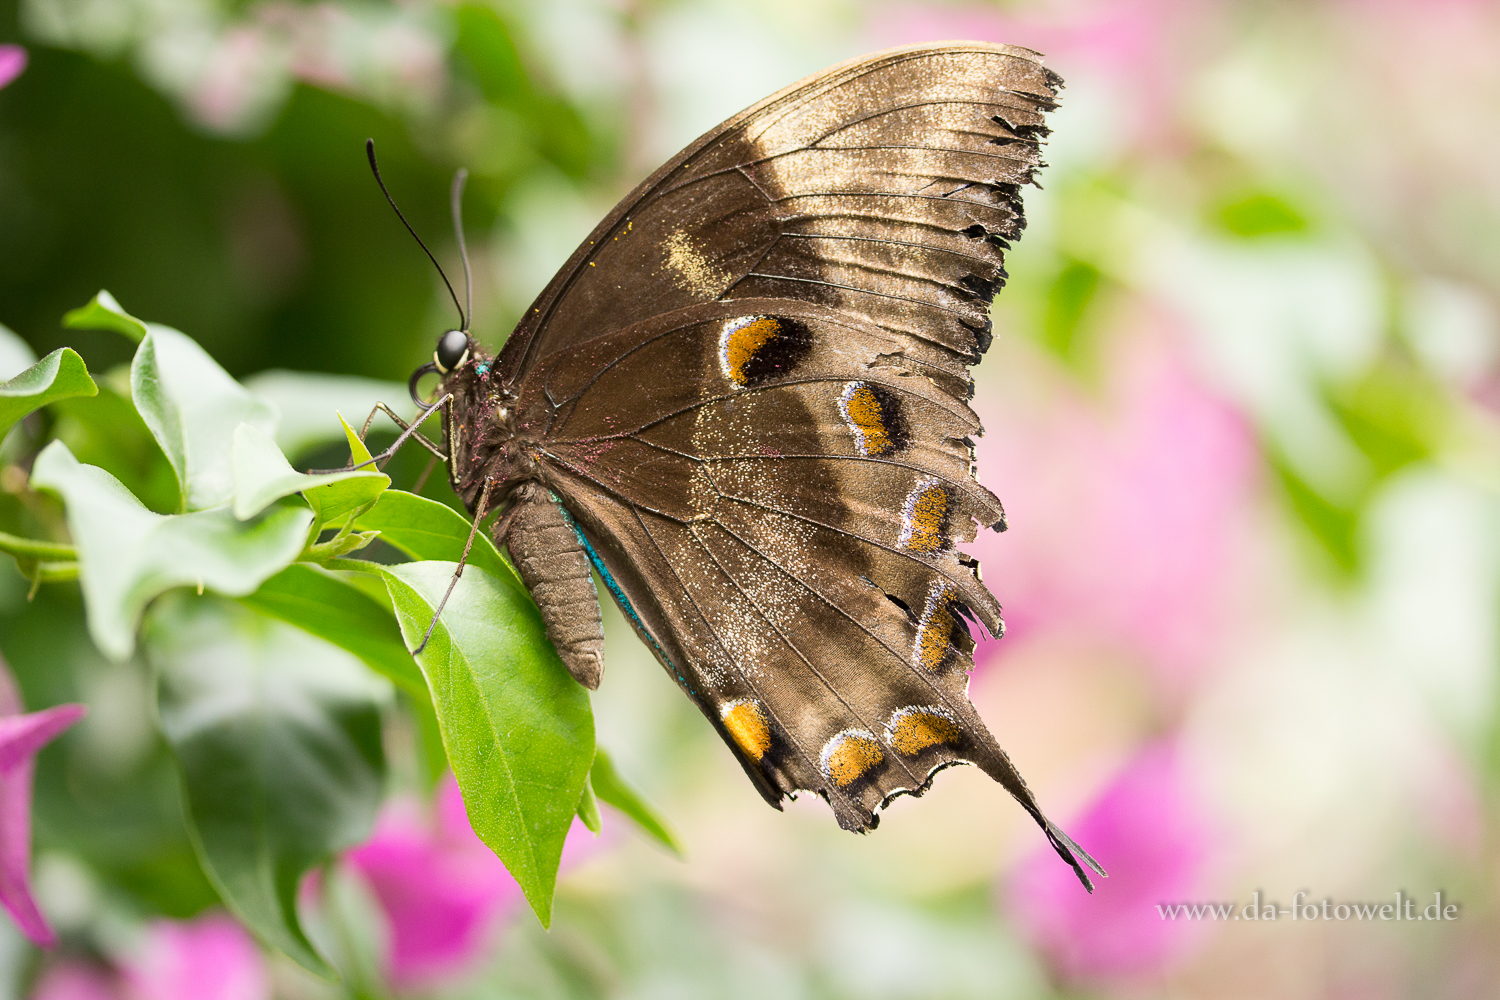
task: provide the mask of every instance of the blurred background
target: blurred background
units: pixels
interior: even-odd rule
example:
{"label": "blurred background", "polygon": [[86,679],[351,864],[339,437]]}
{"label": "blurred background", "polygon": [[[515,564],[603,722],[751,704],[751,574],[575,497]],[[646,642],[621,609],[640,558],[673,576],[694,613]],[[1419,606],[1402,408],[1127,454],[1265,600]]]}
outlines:
{"label": "blurred background", "polygon": [[[1039,191],[1025,192],[1030,228],[1009,258],[993,348],[979,369],[980,474],[1008,507],[1011,529],[975,545],[1011,631],[980,649],[970,695],[1051,813],[1113,873],[1089,898],[1005,793],[971,768],[944,772],[926,798],[896,800],[873,836],[842,834],[820,801],[768,810],[718,740],[610,608],[607,675],[594,701],[602,746],[675,824],[688,854],[675,860],[609,813],[600,839],[574,829],[552,931],[541,931],[497,862],[472,840],[449,784],[427,794],[393,725],[391,799],[371,841],[326,870],[304,899],[320,941],[345,970],[344,985],[324,983],[260,949],[219,909],[182,830],[174,771],[154,727],[145,668],[106,664],[83,636],[76,587],[47,586],[29,608],[20,575],[0,567],[0,643],[31,708],[80,699],[92,714],[39,759],[34,877],[63,945],[44,956],[0,919],[0,998],[173,1000],[415,996],[553,998],[1500,997],[1500,280],[1500,6],[1479,0],[1025,2],[963,5],[812,0],[554,0],[538,4],[352,0],[0,0],[0,151],[0,320],[42,353],[68,343],[99,373],[130,359],[119,336],[62,330],[60,316],[106,287],[133,313],[187,331],[238,377],[281,368],[404,381],[452,318],[442,285],[378,196],[360,146],[373,135],[393,194],[450,269],[458,259],[446,222],[448,179],[460,164],[472,171],[465,216],[475,273],[476,332],[492,346],[613,201],[680,146],[753,101],[833,62],[891,45],[962,37],[1034,47],[1066,81]],[[1457,919],[1427,922],[1339,919],[1337,904],[1394,902],[1399,891],[1421,911],[1440,891]],[[146,459],[75,430],[70,446],[148,493]],[[1164,919],[1159,904],[1231,902],[1240,920]],[[1301,900],[1300,919],[1247,917]]]}

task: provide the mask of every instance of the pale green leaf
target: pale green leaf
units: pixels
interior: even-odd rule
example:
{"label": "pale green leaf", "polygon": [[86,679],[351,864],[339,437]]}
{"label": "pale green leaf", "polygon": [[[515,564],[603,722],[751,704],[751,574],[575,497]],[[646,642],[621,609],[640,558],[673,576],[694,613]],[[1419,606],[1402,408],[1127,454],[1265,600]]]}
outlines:
{"label": "pale green leaf", "polygon": [[327,524],[373,501],[390,483],[389,477],[373,469],[343,471],[314,475],[299,473],[292,468],[269,435],[251,424],[241,424],[235,429],[232,448],[232,466],[234,481],[234,514],[242,521],[254,516],[279,498],[302,492],[317,515],[316,524]]}
{"label": "pale green leaf", "polygon": [[32,472],[32,485],[56,493],[65,503],[69,529],[77,549],[90,633],[104,654],[120,660],[128,657],[134,648],[136,627],[148,602],[173,587],[194,586],[233,596],[245,596],[297,557],[302,548],[312,517],[311,511],[279,508],[254,521],[239,522],[227,508],[182,515],[159,515],[147,509],[114,478],[99,468],[79,463],[63,443],[54,440],[37,458]]}
{"label": "pale green leaf", "polygon": [[9,379],[35,364],[38,359],[28,343],[1,322],[0,325],[0,380]]}
{"label": "pale green leaf", "polygon": [[[384,402],[408,419],[415,411],[404,385],[353,376],[276,370],[270,370],[248,377],[243,385],[254,394],[275,404],[281,414],[275,439],[282,452],[294,460],[310,449],[342,439],[342,431],[333,418],[335,413],[347,413],[360,420],[370,413],[377,402]],[[376,417],[378,423],[392,431],[398,429],[384,415]]]}
{"label": "pale green leaf", "polygon": [[195,341],[175,330],[151,323],[131,367],[132,398],[140,415],[172,465],[178,479],[184,511],[203,510],[229,502],[235,494],[232,448],[236,428],[247,423],[268,436],[274,435],[277,415],[272,405],[252,395],[229,376]]}
{"label": "pale green leaf", "polygon": [[101,290],[89,303],[66,313],[63,319],[63,326],[74,329],[106,329],[116,331],[138,342],[146,336],[151,325],[127,313],[107,290]]}
{"label": "pale green leaf", "polygon": [[60,348],[19,374],[0,384],[0,439],[4,436],[12,426],[33,411],[56,400],[78,396],[94,396],[98,391],[81,357],[69,348]]}

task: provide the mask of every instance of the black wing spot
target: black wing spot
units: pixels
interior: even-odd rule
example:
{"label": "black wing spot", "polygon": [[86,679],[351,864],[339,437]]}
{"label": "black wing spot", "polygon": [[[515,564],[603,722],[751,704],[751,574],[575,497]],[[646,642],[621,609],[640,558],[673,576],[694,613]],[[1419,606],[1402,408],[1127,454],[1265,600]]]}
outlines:
{"label": "black wing spot", "polygon": [[802,321],[788,317],[755,316],[732,320],[726,323],[720,342],[721,365],[731,380],[742,386],[754,386],[791,376],[813,347],[812,330]]}

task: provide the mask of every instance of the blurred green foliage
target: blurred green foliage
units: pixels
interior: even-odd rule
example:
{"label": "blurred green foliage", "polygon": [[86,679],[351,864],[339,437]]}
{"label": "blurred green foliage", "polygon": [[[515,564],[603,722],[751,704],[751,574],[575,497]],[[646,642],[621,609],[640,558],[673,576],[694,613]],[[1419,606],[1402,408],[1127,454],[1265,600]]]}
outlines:
{"label": "blurred green foliage", "polygon": [[[579,107],[543,82],[512,27],[490,6],[464,4],[437,11],[451,20],[450,85],[433,115],[387,111],[354,95],[297,83],[267,129],[245,138],[218,137],[193,126],[169,99],[143,82],[125,53],[109,60],[29,43],[30,64],[0,101],[0,318],[42,353],[70,344],[99,372],[128,359],[129,348],[112,335],[62,333],[57,322],[64,311],[106,286],[141,314],[193,333],[234,376],[274,367],[403,378],[430,353],[438,281],[384,204],[363,156],[364,139],[374,137],[388,184],[409,220],[457,275],[447,207],[448,180],[460,164],[473,172],[464,210],[467,226],[481,234],[504,222],[514,186],[539,172],[577,181],[609,175],[616,167],[614,138]],[[17,1],[0,0],[0,40],[19,39]],[[489,310],[479,315],[481,336],[499,342],[510,320]]]}
{"label": "blurred green foliage", "polygon": [[1302,233],[1309,228],[1309,222],[1292,204],[1277,195],[1265,192],[1256,192],[1222,203],[1214,213],[1216,221],[1228,232],[1241,237],[1252,237],[1276,234]]}

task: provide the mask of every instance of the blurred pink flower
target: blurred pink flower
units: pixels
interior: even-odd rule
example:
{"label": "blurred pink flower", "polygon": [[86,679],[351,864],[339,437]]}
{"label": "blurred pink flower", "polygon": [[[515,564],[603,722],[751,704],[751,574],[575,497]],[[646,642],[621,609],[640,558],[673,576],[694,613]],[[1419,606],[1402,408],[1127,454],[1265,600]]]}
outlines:
{"label": "blurred pink flower", "polygon": [[1204,387],[1169,344],[1131,339],[1103,366],[1112,381],[1105,405],[1087,399],[1069,383],[1045,399],[1003,390],[980,393],[975,402],[987,434],[978,441],[979,466],[1006,507],[1010,529],[1002,534],[984,531],[971,547],[987,569],[987,580],[1004,603],[1009,635],[1003,642],[981,644],[979,659],[1049,633],[1076,639],[1122,643],[1142,655],[1159,679],[1174,684],[1190,679],[1212,660],[1224,642],[1255,481],[1258,451],[1245,419]]}
{"label": "blurred pink flower", "polygon": [[273,44],[264,33],[252,27],[235,26],[229,29],[218,39],[212,56],[189,96],[195,115],[205,124],[217,130],[231,130],[242,126],[264,96],[262,92],[273,85],[277,55]]}
{"label": "blurred pink flower", "polygon": [[1024,862],[1010,878],[1006,893],[1008,908],[1022,933],[1037,947],[1059,978],[1068,982],[1090,982],[1158,973],[1186,952],[1202,926],[1194,921],[1163,920],[1156,905],[1196,901],[1212,850],[1213,829],[1185,774],[1176,748],[1167,742],[1144,748],[1082,816],[1064,827],[1110,872],[1091,896],[1080,889],[1071,870],[1059,864],[1050,850],[1039,851]]}
{"label": "blurred pink flower", "polygon": [[56,936],[41,913],[31,893],[29,877],[31,836],[30,817],[35,754],[43,747],[85,714],[85,707],[77,704],[62,705],[42,711],[24,714],[19,692],[5,662],[0,658],[0,903],[10,914],[24,935],[40,947],[51,948],[57,944]]}
{"label": "blurred pink flower", "polygon": [[[1066,78],[1093,79],[1096,94],[1105,95],[1139,141],[1160,136],[1183,90],[1182,80],[1204,39],[1195,22],[1213,5],[1181,0],[1095,0],[1076,3],[1031,5],[1003,12],[990,5],[955,6],[896,3],[874,8],[866,23],[874,44],[880,47],[946,40],[975,40],[1020,45],[1042,52],[1048,66]],[[1193,36],[1194,45],[1178,44],[1185,36]]]}
{"label": "blurred pink flower", "polygon": [[23,47],[11,44],[2,44],[0,48],[0,88],[3,88],[15,80],[26,68],[28,61],[28,53]]}
{"label": "blurred pink flower", "polygon": [[30,996],[30,1000],[122,1000],[120,985],[113,974],[96,966],[75,960],[66,960],[49,966],[38,979]]}
{"label": "blurred pink flower", "polygon": [[[469,824],[460,789],[450,773],[439,784],[431,812],[409,795],[388,801],[369,840],[343,857],[360,872],[383,908],[390,934],[387,974],[393,986],[403,989],[426,986],[461,973],[483,955],[497,923],[525,901],[523,892],[495,854],[482,842]],[[601,842],[576,820],[565,841],[560,865],[563,872],[597,849]]]}
{"label": "blurred pink flower", "polygon": [[69,958],[52,965],[40,976],[30,1000],[271,1000],[269,972],[261,952],[250,934],[226,913],[208,913],[190,921],[158,920],[149,925],[138,947],[113,971]]}
{"label": "blurred pink flower", "polygon": [[389,976],[394,986],[408,987],[457,973],[483,950],[495,921],[524,900],[520,888],[497,857],[482,843],[469,824],[458,785],[449,775],[438,787],[433,818],[426,816],[420,803],[410,798],[396,798],[387,804],[369,841],[345,855],[346,860],[362,873],[383,908],[390,927]]}
{"label": "blurred pink flower", "polygon": [[215,911],[190,921],[157,921],[151,924],[142,945],[120,965],[128,1000],[271,1000],[269,975],[262,953],[251,936],[229,915]]}

